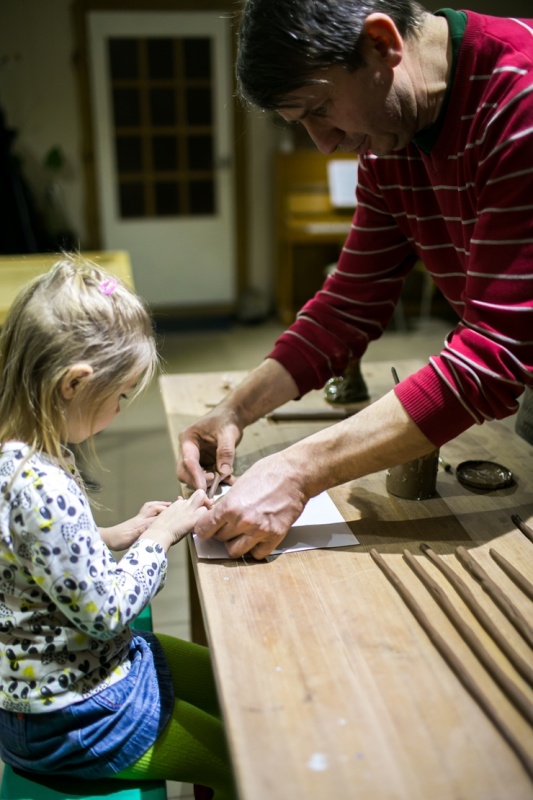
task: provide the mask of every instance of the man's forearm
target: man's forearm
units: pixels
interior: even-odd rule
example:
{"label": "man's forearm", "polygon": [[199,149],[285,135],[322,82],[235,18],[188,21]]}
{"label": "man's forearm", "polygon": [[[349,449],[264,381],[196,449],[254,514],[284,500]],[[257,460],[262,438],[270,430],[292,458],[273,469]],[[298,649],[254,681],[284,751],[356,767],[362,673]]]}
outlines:
{"label": "man's forearm", "polygon": [[239,421],[241,428],[248,426],[258,419],[284,403],[298,396],[298,390],[296,384],[286,369],[278,362],[272,359],[266,359],[256,368],[236,387],[222,404],[229,405]]}
{"label": "man's forearm", "polygon": [[284,458],[289,462],[291,471],[301,476],[303,490],[308,497],[314,496],[324,490],[401,463],[423,456],[435,449],[434,445],[428,440],[408,415],[392,390],[384,397],[352,416],[292,445],[283,452]]}

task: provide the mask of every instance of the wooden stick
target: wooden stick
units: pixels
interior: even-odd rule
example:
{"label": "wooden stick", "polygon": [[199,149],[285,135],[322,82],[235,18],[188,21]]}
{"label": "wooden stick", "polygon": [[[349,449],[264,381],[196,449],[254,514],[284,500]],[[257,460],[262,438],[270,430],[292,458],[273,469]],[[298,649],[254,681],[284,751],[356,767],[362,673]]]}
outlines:
{"label": "wooden stick", "polygon": [[526,595],[529,599],[533,600],[533,584],[517,569],[506,559],[500,554],[492,548],[490,548],[489,552],[493,559],[500,567]]}
{"label": "wooden stick", "polygon": [[274,421],[304,421],[343,420],[353,415],[353,411],[347,411],[342,408],[335,408],[313,409],[309,408],[293,409],[283,409],[281,408],[271,412],[266,415],[267,419]]}
{"label": "wooden stick", "polygon": [[490,616],[478,602],[467,585],[462,579],[447,563],[443,558],[439,556],[426,544],[421,544],[420,549],[446,577],[475,617],[497,644],[516,670],[524,679],[528,683],[533,687],[533,667],[514,649],[500,629],[493,621]]}
{"label": "wooden stick", "polygon": [[417,560],[413,554],[405,549],[404,558],[448,617],[458,632],[485,668],[508,698],[531,725],[533,725],[533,705],[522,692],[505,673],[489,653],[469,625],[465,622],[438,583],[431,577]]}
{"label": "wooden stick", "polygon": [[517,528],[533,543],[533,529],[523,521],[519,515],[516,514],[511,516],[511,519]]}
{"label": "wooden stick", "polygon": [[409,590],[376,550],[372,548],[370,555],[397,591],[440,654],[444,658],[459,680],[489,718],[513,750],[531,779],[533,780],[533,759],[523,747],[520,741],[506,724],[490,701],[454,652],[430,621]]}
{"label": "wooden stick", "polygon": [[456,549],[456,554],[467,570],[476,580],[478,580],[482,587],[528,644],[533,648],[533,629],[523,615],[492,579],[488,575],[485,571],[472,557],[462,545]]}

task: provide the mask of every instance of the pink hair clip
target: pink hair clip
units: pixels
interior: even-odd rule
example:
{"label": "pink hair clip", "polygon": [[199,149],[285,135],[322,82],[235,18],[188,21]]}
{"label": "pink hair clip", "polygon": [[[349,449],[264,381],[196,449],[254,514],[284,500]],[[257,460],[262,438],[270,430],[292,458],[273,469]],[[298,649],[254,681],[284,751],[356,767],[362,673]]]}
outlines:
{"label": "pink hair clip", "polygon": [[100,283],[99,287],[102,293],[106,295],[111,295],[115,290],[119,284],[119,281],[115,279],[110,278],[106,279]]}

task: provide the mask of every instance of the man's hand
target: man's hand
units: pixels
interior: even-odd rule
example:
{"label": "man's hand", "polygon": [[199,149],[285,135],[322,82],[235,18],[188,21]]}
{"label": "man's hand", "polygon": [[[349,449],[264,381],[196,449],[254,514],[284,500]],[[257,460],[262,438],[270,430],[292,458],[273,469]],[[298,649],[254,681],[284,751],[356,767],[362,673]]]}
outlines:
{"label": "man's hand", "polygon": [[195,527],[195,533],[202,539],[215,538],[226,543],[226,547],[230,556],[236,558],[248,553],[258,560],[264,558],[276,549],[300,514],[309,498],[305,496],[301,483],[294,473],[282,452],[263,459],[252,466],[213,507],[200,518]]}
{"label": "man's hand", "polygon": [[213,537],[225,543],[230,556],[237,557],[249,553],[257,559],[263,559],[276,548],[299,516],[308,500],[321,492],[371,473],[424,456],[435,449],[435,444],[428,440],[408,415],[392,390],[387,395],[356,414],[294,443],[284,450],[256,462],[210,510],[206,511],[196,524],[194,530],[199,537],[206,539]]}
{"label": "man's hand", "polygon": [[179,434],[180,454],[177,469],[178,479],[187,485],[205,490],[214,481],[216,471],[225,479],[232,474],[236,447],[242,436],[242,431],[231,411],[225,407],[221,405],[195,423],[184,430]]}
{"label": "man's hand", "polygon": [[214,480],[216,470],[226,482],[231,483],[235,451],[245,428],[265,414],[285,402],[298,396],[298,388],[289,373],[277,362],[268,358],[255,369],[215,408],[197,422],[182,431],[179,437],[180,451],[177,471],[178,479],[187,485],[205,490]]}

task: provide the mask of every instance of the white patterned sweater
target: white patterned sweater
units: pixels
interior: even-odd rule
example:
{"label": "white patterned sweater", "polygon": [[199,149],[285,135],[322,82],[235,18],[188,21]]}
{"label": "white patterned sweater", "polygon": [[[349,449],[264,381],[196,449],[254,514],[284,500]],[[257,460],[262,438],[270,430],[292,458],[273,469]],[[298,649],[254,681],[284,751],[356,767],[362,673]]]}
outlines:
{"label": "white patterned sweater", "polygon": [[15,712],[38,713],[63,708],[95,693],[125,676],[130,668],[128,653],[132,636],[129,623],[163,586],[166,578],[167,558],[163,548],[147,538],[137,541],[118,562],[101,538],[72,455],[68,457],[69,475],[55,460],[35,452],[28,460],[29,448],[21,442],[6,442],[0,450],[0,707]]}

